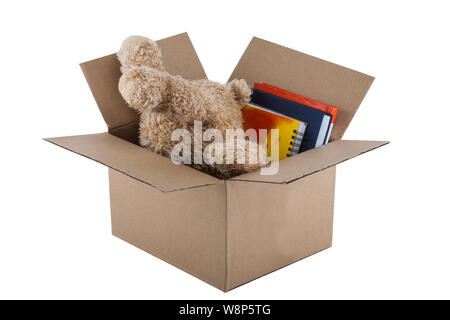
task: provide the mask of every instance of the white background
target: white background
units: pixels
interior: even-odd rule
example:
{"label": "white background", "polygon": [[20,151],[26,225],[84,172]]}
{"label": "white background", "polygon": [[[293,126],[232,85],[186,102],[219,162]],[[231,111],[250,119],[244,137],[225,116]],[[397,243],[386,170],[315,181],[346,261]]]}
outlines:
{"label": "white background", "polygon": [[[375,1],[315,1],[302,4],[298,1],[182,1],[178,2],[98,1],[9,1],[0,3],[1,166],[0,233],[0,298],[137,298],[160,299],[176,298],[209,299],[417,298],[450,298],[450,231],[448,148],[450,50],[449,46],[450,14],[447,1]],[[108,178],[105,167],[42,141],[43,137],[102,132],[106,127],[77,63],[116,52],[123,38],[134,33],[158,39],[184,32],[188,32],[210,80],[226,81],[250,39],[254,35],[369,74],[377,78],[346,134],[345,139],[391,140],[390,145],[339,165],[337,175],[334,235],[334,244],[332,248],[225,294],[193,277],[112,236],[110,230]]]}

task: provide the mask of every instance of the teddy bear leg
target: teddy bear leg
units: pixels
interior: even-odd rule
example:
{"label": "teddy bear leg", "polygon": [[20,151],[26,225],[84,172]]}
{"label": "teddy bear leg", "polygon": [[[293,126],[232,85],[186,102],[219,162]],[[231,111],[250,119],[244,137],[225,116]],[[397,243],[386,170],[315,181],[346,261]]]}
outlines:
{"label": "teddy bear leg", "polygon": [[243,170],[253,170],[265,165],[269,163],[266,150],[263,146],[252,140],[245,140],[245,153],[246,157],[245,159],[245,163],[241,165]]}
{"label": "teddy bear leg", "polygon": [[163,64],[161,51],[156,42],[141,36],[130,36],[124,40],[118,53],[117,56],[121,64],[121,72],[124,73],[133,68],[141,66],[145,66],[153,68],[159,71],[165,71]]}
{"label": "teddy bear leg", "polygon": [[[221,176],[232,176],[254,170],[268,164],[267,154],[265,148],[252,140],[245,140],[245,142],[234,144],[220,142],[214,143],[209,147],[215,152],[207,152],[204,155],[204,160],[207,165],[213,167],[221,173]],[[220,156],[216,155],[217,150],[222,150],[222,154]],[[228,159],[231,156],[232,163],[227,163]],[[219,159],[220,163],[217,162]]]}

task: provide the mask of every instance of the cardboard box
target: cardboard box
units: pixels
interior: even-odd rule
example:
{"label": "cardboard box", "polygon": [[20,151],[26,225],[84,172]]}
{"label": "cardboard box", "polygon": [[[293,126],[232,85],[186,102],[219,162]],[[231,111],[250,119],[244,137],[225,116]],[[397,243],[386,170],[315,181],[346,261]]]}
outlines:
{"label": "cardboard box", "polygon": [[[226,180],[221,180],[183,165],[174,165],[170,159],[151,152],[137,145],[137,130],[138,116],[125,102],[118,91],[119,64],[115,54],[80,64],[108,128],[106,133],[45,139],[52,143],[89,158],[109,167],[112,231],[114,235],[222,290],[227,291],[327,248],[332,244],[333,213],[335,180],[335,166],[339,163],[386,144],[386,141],[351,141],[340,140],[374,79],[370,76],[334,64],[257,38],[253,38],[230,78],[242,78],[252,85],[255,81],[266,82],[339,107],[339,112],[329,144],[281,161],[278,174],[261,176],[259,171],[245,174]],[[181,75],[188,79],[207,78],[188,36],[185,33],[158,41],[162,49],[165,65],[169,73]]]}

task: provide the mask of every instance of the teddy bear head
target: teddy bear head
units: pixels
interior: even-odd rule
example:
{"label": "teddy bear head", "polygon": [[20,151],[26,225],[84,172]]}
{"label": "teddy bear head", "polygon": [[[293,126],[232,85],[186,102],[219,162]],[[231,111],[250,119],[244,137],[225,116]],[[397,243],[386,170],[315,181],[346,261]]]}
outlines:
{"label": "teddy bear head", "polygon": [[118,53],[116,54],[121,65],[120,69],[123,74],[127,72],[128,70],[143,66],[149,67],[162,72],[166,71],[163,62],[161,50],[156,42],[145,37],[139,36],[130,36],[124,40]]}

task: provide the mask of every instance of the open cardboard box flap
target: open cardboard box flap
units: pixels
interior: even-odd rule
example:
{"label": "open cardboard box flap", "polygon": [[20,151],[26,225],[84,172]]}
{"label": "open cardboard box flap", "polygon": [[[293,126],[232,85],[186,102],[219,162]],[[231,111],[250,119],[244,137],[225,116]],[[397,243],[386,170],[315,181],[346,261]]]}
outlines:
{"label": "open cardboard box flap", "polygon": [[386,141],[370,141],[348,140],[337,140],[328,144],[299,154],[293,157],[285,159],[279,163],[279,169],[277,173],[273,175],[261,175],[259,170],[232,178],[230,180],[275,183],[289,183],[338,164],[364,153],[390,143]]}
{"label": "open cardboard box flap", "polygon": [[[229,79],[244,78],[251,86],[255,82],[265,82],[340,107],[329,144],[281,161],[278,173],[272,176],[262,175],[257,171],[236,177],[231,180],[277,183],[288,183],[332,166],[388,143],[381,141],[340,141],[343,135],[374,79],[375,78],[258,38],[253,38]],[[83,63],[81,67],[108,128],[108,133],[45,139],[48,141],[94,160],[165,192],[222,183],[222,181],[186,166],[173,164],[171,160],[142,148],[129,141],[136,141],[139,116],[133,109],[129,108],[118,91],[118,83],[121,75],[119,63],[115,54]],[[169,73],[193,80],[207,77],[187,33],[184,33],[158,41],[163,54],[165,67]]]}
{"label": "open cardboard box flap", "polygon": [[47,141],[96,161],[118,171],[147,184],[163,192],[168,192],[209,185],[223,183],[221,180],[203,173],[186,166],[173,164],[170,159],[149,151],[139,146],[107,133],[51,138],[44,139]]}
{"label": "open cardboard box flap", "polygon": [[[184,165],[175,165],[170,159],[154,153],[134,144],[107,133],[51,138],[44,139],[47,141],[98,162],[147,184],[163,192],[168,192],[222,183],[222,181],[218,179]],[[349,159],[389,143],[384,141],[370,141],[338,140],[324,146],[309,150],[294,157],[285,159],[279,163],[278,173],[274,175],[260,175],[259,170],[232,178],[231,180],[273,183],[288,183],[338,164]]]}
{"label": "open cardboard box flap", "polygon": [[229,79],[244,78],[250,86],[257,82],[264,82],[305,96],[335,106],[339,109],[330,139],[332,141],[341,139],[358,108],[374,80],[374,77],[361,73],[315,57],[254,37],[245,51],[238,64]]}

